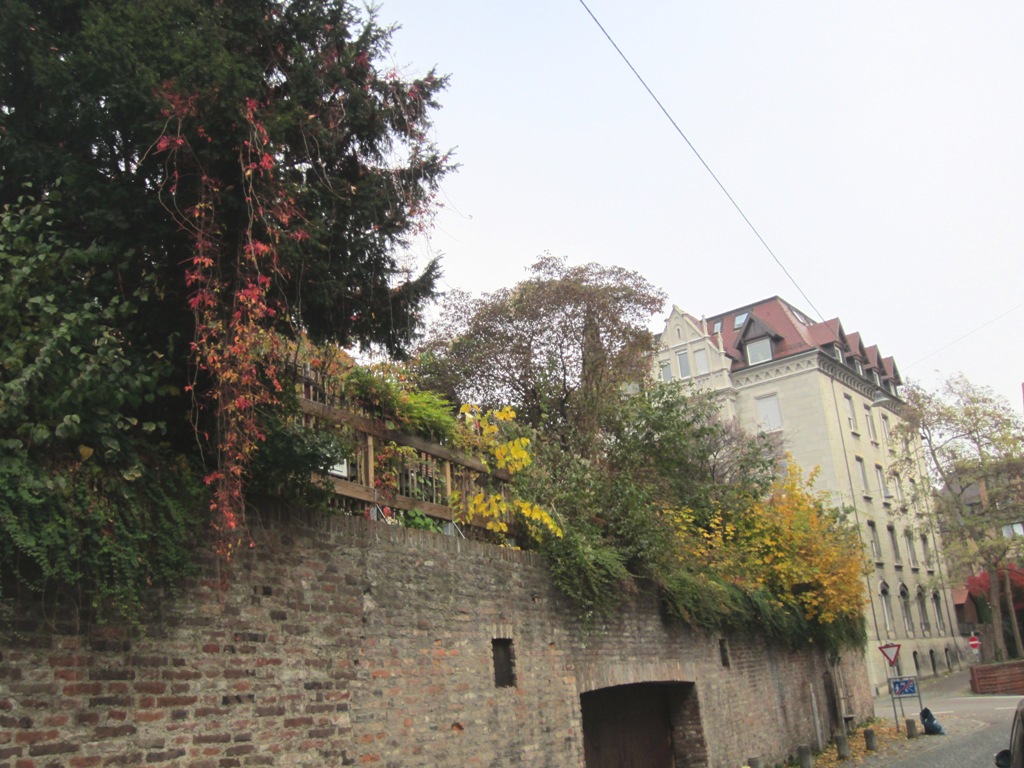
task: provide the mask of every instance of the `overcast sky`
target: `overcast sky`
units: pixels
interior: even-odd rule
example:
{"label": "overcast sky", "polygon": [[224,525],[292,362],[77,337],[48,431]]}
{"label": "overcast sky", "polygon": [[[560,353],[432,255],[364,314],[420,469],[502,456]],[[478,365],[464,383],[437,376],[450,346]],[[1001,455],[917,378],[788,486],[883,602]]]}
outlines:
{"label": "overcast sky", "polygon": [[437,226],[414,246],[419,257],[443,256],[445,286],[479,293],[514,284],[543,251],[636,270],[667,292],[669,305],[677,305],[695,315],[712,315],[777,294],[813,317],[835,318],[895,360],[904,377],[930,385],[957,371],[998,391],[1020,412],[1024,377],[1024,261],[1024,2],[734,2],[587,0],[589,6],[808,297],[809,303],[772,258],[577,0],[383,0],[379,19],[403,26],[394,38],[393,63],[410,76],[434,67],[452,77],[435,122],[435,141],[455,150],[461,169],[444,183]]}

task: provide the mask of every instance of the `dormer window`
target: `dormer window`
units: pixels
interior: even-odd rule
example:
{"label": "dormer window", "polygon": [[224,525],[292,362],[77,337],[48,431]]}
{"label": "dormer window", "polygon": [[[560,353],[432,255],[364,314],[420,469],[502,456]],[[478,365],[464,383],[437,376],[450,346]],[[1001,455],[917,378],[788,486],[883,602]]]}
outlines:
{"label": "dormer window", "polygon": [[748,364],[752,365],[771,360],[772,356],[771,342],[769,337],[764,337],[747,343],[745,346],[747,356]]}
{"label": "dormer window", "polygon": [[844,360],[843,353],[840,345],[836,344],[833,349],[834,356],[838,361],[843,362]]}
{"label": "dormer window", "polygon": [[863,365],[859,359],[854,358],[854,366],[858,374],[862,376],[864,375]]}
{"label": "dormer window", "polygon": [[872,373],[873,379],[875,384],[880,387],[881,383],[878,371],[874,370]]}
{"label": "dormer window", "polygon": [[739,329],[744,324],[748,317],[749,313],[744,312],[739,314],[735,316],[733,325],[734,329]]}

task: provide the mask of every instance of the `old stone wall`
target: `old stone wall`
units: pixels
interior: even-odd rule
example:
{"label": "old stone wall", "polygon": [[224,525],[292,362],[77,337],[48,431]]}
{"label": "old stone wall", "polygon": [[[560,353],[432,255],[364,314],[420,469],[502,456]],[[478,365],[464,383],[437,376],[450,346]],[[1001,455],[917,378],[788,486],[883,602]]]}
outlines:
{"label": "old stone wall", "polygon": [[[143,765],[196,767],[368,765],[393,766],[584,766],[581,694],[610,686],[654,682],[693,683],[676,710],[673,733],[683,744],[682,765],[737,766],[753,755],[772,765],[829,733],[828,662],[816,651],[794,652],[770,648],[757,637],[719,636],[662,620],[654,600],[640,597],[613,620],[581,628],[570,605],[550,586],[543,563],[532,554],[350,518],[281,524],[266,519],[254,526],[255,548],[238,556],[224,574],[210,573],[164,609],[143,638],[113,627],[50,625],[7,603],[0,638],[0,768]],[[863,658],[852,653],[834,676],[846,709],[862,720],[872,713]],[[514,685],[496,686],[494,645],[514,657]]]}

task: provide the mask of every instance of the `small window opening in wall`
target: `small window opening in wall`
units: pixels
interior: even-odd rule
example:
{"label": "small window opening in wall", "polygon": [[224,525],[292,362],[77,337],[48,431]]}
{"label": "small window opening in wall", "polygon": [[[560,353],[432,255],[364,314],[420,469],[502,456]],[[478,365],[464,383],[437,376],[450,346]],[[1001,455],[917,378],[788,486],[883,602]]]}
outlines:
{"label": "small window opening in wall", "polygon": [[726,639],[719,639],[719,647],[721,662],[723,667],[728,668],[730,667],[730,661],[728,644]]}
{"label": "small window opening in wall", "polygon": [[516,683],[514,665],[514,651],[512,638],[496,638],[492,640],[495,687],[515,687]]}

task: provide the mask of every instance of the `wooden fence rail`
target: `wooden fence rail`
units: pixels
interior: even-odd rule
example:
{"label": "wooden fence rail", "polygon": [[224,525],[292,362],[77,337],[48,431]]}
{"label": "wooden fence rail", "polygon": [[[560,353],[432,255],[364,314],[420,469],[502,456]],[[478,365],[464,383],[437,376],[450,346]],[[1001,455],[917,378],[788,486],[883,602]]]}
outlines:
{"label": "wooden fence rail", "polygon": [[[308,370],[297,376],[300,408],[307,426],[314,427],[318,421],[347,427],[355,437],[355,451],[331,470],[329,479],[337,496],[366,504],[367,509],[417,510],[438,521],[455,522],[450,502],[454,490],[463,502],[484,488],[479,481],[484,475],[497,480],[503,488],[511,478],[507,471],[500,469],[491,470],[479,459],[449,447],[389,428],[380,420],[358,412],[340,399],[326,396],[318,381]],[[406,448],[399,457],[397,476],[389,483],[381,483],[375,459],[392,444]],[[483,528],[483,521],[469,521],[472,527]]]}

